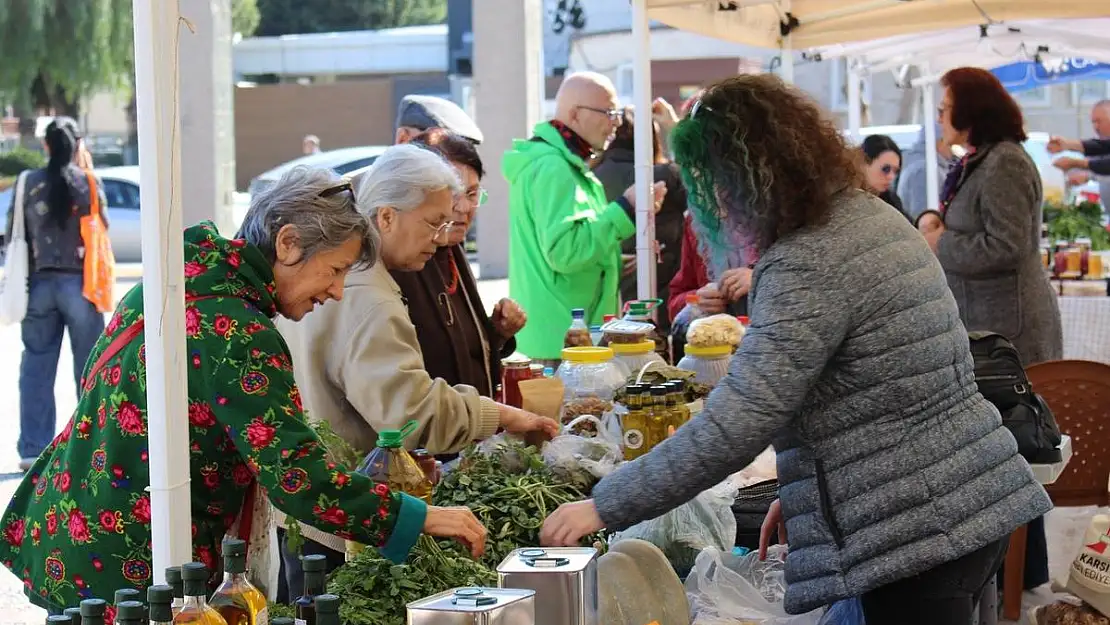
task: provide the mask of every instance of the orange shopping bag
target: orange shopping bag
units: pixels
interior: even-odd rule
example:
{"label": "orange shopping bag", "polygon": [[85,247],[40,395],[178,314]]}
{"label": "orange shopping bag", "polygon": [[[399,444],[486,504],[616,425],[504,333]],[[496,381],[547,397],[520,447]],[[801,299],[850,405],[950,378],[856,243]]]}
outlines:
{"label": "orange shopping bag", "polygon": [[95,176],[90,170],[86,170],[90,193],[90,214],[80,218],[81,235],[85,246],[83,295],[102,313],[111,312],[113,308],[113,291],[115,280],[115,260],[105,223],[100,214],[99,191]]}

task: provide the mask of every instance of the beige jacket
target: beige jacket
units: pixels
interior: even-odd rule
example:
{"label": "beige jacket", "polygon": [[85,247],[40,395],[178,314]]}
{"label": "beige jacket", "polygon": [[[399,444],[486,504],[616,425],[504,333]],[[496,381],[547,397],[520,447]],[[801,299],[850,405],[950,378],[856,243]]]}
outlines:
{"label": "beige jacket", "polygon": [[[305,410],[311,419],[325,419],[340,436],[365,453],[375,447],[379,429],[401,429],[409,420],[416,420],[420,426],[406,442],[407,448],[424,448],[435,454],[458,452],[473,441],[491,437],[499,427],[499,412],[496,402],[479,395],[475,388],[465,385],[452,386],[442,379],[432,379],[424,369],[422,353],[400,289],[381,261],[370,269],[348,275],[342,301],[329,301],[297,322],[281,319],[275,322],[291,350],[297,383]],[[302,526],[304,535],[334,548],[343,541],[331,536],[328,543],[308,527]]]}

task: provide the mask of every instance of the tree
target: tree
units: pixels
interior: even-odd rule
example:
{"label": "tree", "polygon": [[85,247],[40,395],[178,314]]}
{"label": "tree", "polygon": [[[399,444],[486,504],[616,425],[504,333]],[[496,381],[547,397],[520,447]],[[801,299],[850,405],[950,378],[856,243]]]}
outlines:
{"label": "tree", "polygon": [[34,116],[52,111],[77,117],[82,98],[100,90],[122,88],[126,84],[132,61],[132,20],[129,0],[22,0],[18,2],[0,2],[0,89],[13,97],[17,106],[33,126]]}
{"label": "tree", "polygon": [[231,0],[231,9],[232,32],[241,34],[244,37],[249,37],[254,34],[261,20],[261,16],[258,5],[257,0]]}
{"label": "tree", "polygon": [[447,0],[315,0],[308,2],[301,0],[257,0],[261,18],[257,33],[261,36],[270,36],[390,28],[404,26],[442,23],[446,19]]}

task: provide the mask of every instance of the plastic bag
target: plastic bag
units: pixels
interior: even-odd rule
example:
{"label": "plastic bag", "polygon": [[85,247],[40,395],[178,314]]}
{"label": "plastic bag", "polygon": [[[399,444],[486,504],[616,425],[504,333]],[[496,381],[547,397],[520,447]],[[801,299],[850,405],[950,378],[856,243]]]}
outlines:
{"label": "plastic bag", "polygon": [[694,320],[690,323],[686,336],[686,342],[688,346],[703,347],[709,347],[725,345],[735,346],[739,344],[745,332],[743,324],[735,317],[725,314],[718,314]]}
{"label": "plastic bag", "polygon": [[831,605],[820,620],[819,625],[865,625],[865,621],[861,601],[857,598],[853,598],[839,601]]}
{"label": "plastic bag", "polygon": [[759,561],[757,551],[740,556],[714,548],[704,549],[697,557],[695,565],[685,584],[688,598],[694,615],[693,625],[795,625],[818,625],[822,613],[820,609],[801,615],[787,615],[781,601],[786,589],[783,574],[785,547],[773,546],[769,551],[767,561]]}
{"label": "plastic bag", "polygon": [[[607,436],[587,437],[570,434],[564,434],[556,437],[543,446],[542,455],[545,463],[557,475],[589,493],[595,484],[614,470],[623,459],[623,453],[620,446],[610,441]],[[599,430],[604,431],[604,426],[599,425]]]}
{"label": "plastic bag", "polygon": [[692,500],[657,518],[642,522],[614,535],[610,542],[616,542],[628,538],[638,538],[652,543],[662,550],[681,578],[691,570],[700,552],[705,549],[731,550],[736,538],[737,529],[735,517],[731,507],[736,498],[737,488],[727,481],[701,493]]}

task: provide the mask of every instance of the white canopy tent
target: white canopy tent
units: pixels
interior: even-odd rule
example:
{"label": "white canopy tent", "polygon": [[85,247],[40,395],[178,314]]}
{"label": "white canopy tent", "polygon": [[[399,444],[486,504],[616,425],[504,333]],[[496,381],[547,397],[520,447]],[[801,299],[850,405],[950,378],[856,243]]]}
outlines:
{"label": "white canopy tent", "polygon": [[[637,110],[649,110],[651,103],[650,54],[648,22],[653,19],[679,29],[692,31],[717,38],[781,51],[781,76],[788,81],[793,81],[793,50],[965,27],[1019,20],[1095,18],[1110,15],[1109,0],[1073,0],[1066,2],[1048,2],[1044,0],[632,0],[633,34],[636,58],[634,99]],[[650,197],[652,176],[650,148],[650,129],[636,128],[637,242],[637,277],[639,298],[649,298],[655,295],[655,260],[651,242],[655,236]],[[932,89],[926,89],[926,112],[934,109]],[[858,97],[858,80],[850,80],[850,97]],[[935,131],[930,124],[925,124],[931,145],[935,145]],[[935,157],[930,168],[935,179]]]}
{"label": "white canopy tent", "polygon": [[[911,85],[922,87],[923,110],[925,115],[927,180],[927,196],[930,207],[939,205],[939,184],[937,176],[935,125],[928,122],[935,109],[935,84],[944,73],[957,67],[971,66],[989,69],[1021,61],[1049,63],[1066,58],[1081,58],[1093,61],[1110,62],[1110,18],[1079,20],[1034,20],[989,24],[951,29],[918,35],[903,35],[866,42],[833,45],[815,49],[806,54],[818,59],[847,58],[849,70],[849,126],[852,136],[859,139],[859,76],[913,65],[919,68],[921,74]],[[1110,12],[1109,3],[1105,11]]]}
{"label": "white canopy tent", "polygon": [[177,3],[164,0],[133,0],[134,42],[140,165],[141,204],[148,209],[141,214],[145,328],[152,550],[155,583],[164,583],[164,569],[192,560],[187,379],[184,304],[180,101],[178,93],[178,38],[189,35],[190,25],[182,18]]}

